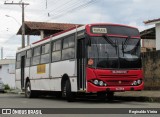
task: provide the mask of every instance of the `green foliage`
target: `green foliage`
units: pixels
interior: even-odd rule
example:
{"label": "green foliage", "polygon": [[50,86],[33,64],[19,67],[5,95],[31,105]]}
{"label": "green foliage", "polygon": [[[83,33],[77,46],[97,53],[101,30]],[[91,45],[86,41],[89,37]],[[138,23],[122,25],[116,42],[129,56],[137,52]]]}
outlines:
{"label": "green foliage", "polygon": [[10,90],[10,88],[8,84],[3,85],[5,86],[5,90]]}

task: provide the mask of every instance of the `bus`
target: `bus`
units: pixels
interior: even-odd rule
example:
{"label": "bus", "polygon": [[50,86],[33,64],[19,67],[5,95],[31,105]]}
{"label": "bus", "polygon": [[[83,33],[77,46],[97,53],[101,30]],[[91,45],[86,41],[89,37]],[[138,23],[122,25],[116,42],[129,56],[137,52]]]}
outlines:
{"label": "bus", "polygon": [[89,24],[81,26],[76,26],[68,30],[55,34],[43,39],[33,43],[31,45],[21,49],[16,52],[16,86],[24,91],[25,91],[25,97],[30,98],[37,96],[43,92],[54,93],[58,97],[65,97],[69,101],[73,101],[79,93],[88,94],[92,94],[97,95],[98,99],[106,99],[111,100],[114,96],[114,92],[135,91],[139,91],[143,90],[144,86],[143,74],[140,49],[141,51],[141,44],[140,35],[138,29],[134,27],[118,24],[99,23],[95,24]]}

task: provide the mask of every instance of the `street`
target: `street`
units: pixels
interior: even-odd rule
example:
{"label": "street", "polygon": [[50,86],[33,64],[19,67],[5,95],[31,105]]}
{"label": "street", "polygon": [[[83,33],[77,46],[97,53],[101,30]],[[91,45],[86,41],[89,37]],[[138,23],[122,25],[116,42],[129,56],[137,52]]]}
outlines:
{"label": "street", "polygon": [[[38,98],[30,99],[25,98],[24,95],[20,94],[9,94],[5,93],[7,94],[0,94],[0,108],[160,108],[160,104],[158,103],[137,102],[131,101],[127,101],[115,100],[112,102],[104,101],[106,102],[99,101],[95,99],[78,99],[74,102],[68,102],[64,99],[57,99],[54,97],[42,97]],[[11,115],[9,116],[8,114],[7,116],[5,115],[4,117],[10,117]],[[133,113],[132,117],[135,116]],[[125,114],[126,117],[128,115],[126,114]],[[3,117],[3,116],[0,115],[0,117]],[[50,115],[45,115],[48,116],[52,116]],[[156,116],[158,117],[158,115],[153,115]],[[97,116],[99,115],[95,115],[93,116]],[[102,115],[98,116],[101,117]],[[73,116],[73,115],[74,114],[70,115]],[[59,116],[61,115],[56,115]],[[86,115],[89,116],[91,115]],[[27,116],[26,114],[25,116]],[[79,114],[78,116],[80,116]],[[84,116],[83,114],[82,116]],[[123,116],[124,117],[124,115]]]}

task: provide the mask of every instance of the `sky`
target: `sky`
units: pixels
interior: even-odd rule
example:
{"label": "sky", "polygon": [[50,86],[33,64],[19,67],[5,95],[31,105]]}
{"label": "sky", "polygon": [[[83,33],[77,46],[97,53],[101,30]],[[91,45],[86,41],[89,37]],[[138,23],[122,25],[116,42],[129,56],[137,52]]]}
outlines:
{"label": "sky", "polygon": [[[25,21],[51,22],[62,23],[88,24],[93,23],[115,23],[128,25],[136,27],[141,31],[154,26],[148,26],[144,25],[143,21],[155,19],[160,18],[160,12],[159,14],[160,9],[159,4],[160,6],[160,0],[0,0],[0,48],[4,47],[3,48],[3,58],[14,58],[15,56],[16,51],[18,47],[21,47],[21,36],[16,35],[21,25],[22,14],[22,10],[21,6],[17,5],[4,5],[4,2],[9,3],[13,1],[13,3],[17,3],[22,2],[29,3],[29,5],[25,6]],[[30,42],[33,42],[40,39],[39,37],[32,37]]]}

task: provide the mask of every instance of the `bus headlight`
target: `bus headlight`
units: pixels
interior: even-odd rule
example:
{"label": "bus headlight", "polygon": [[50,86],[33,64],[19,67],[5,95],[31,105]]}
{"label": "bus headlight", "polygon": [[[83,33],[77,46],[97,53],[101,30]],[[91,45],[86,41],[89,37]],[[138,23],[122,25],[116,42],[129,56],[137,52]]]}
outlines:
{"label": "bus headlight", "polygon": [[142,82],[142,80],[137,80],[137,84],[140,85]]}
{"label": "bus headlight", "polygon": [[134,85],[136,86],[137,85],[137,81],[134,81],[133,84]]}
{"label": "bus headlight", "polygon": [[103,81],[99,81],[99,85],[102,86],[104,85]]}
{"label": "bus headlight", "polygon": [[96,85],[98,85],[98,80],[94,80],[93,83]]}
{"label": "bus headlight", "polygon": [[140,85],[142,82],[142,80],[140,79],[135,81],[131,84],[134,86]]}
{"label": "bus headlight", "polygon": [[92,82],[94,85],[101,86],[106,86],[108,85],[104,82],[100,80],[99,80],[95,79],[97,80],[92,80]]}

